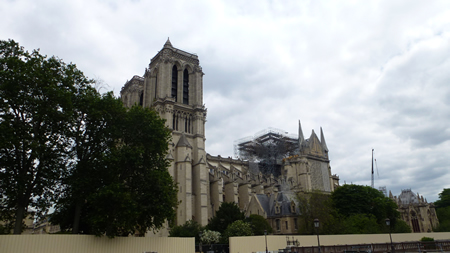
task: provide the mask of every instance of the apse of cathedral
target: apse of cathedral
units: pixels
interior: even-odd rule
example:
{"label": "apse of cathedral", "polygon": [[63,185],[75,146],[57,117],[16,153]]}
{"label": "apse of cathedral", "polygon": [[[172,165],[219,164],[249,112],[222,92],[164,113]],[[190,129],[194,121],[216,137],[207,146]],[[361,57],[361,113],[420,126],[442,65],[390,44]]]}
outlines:
{"label": "apse of cathedral", "polygon": [[389,193],[389,197],[397,204],[402,220],[406,222],[411,228],[411,231],[415,233],[426,232],[430,232],[439,225],[439,222],[436,214],[435,207],[433,203],[428,203],[426,199],[418,194],[413,193],[411,189],[404,189],[399,196],[393,196],[391,192]]}
{"label": "apse of cathedral", "polygon": [[[246,215],[259,214],[269,220],[276,234],[293,234],[297,232],[297,218],[299,211],[295,193],[316,190],[326,193],[330,193],[339,186],[339,177],[332,174],[326,141],[322,129],[320,129],[320,139],[313,130],[306,139],[299,120],[298,135],[290,135],[282,130],[274,129],[266,129],[250,137],[238,140],[235,144],[235,158],[209,155],[205,149],[205,127],[207,110],[203,102],[203,72],[197,55],[175,48],[168,39],[161,50],[152,58],[143,76],[133,76],[123,87],[120,94],[124,105],[130,107],[136,104],[147,107],[153,107],[166,122],[166,126],[172,131],[172,137],[167,158],[170,162],[169,172],[178,186],[178,201],[176,225],[181,225],[190,220],[194,220],[203,226],[207,224],[209,219],[215,214],[222,202],[235,202]],[[398,198],[390,196],[399,206],[402,218],[410,224],[414,231],[427,231],[437,224],[434,208],[421,198],[407,202],[402,199],[409,193],[403,192]],[[259,154],[254,146],[275,145],[278,152],[275,159],[267,159]]]}

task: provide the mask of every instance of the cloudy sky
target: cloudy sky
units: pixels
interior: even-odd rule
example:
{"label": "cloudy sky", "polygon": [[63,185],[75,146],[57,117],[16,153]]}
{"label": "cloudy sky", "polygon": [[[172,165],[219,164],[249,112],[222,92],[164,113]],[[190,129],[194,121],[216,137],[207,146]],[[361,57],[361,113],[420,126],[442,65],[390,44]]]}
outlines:
{"label": "cloudy sky", "polygon": [[330,154],[332,172],[340,175],[341,183],[371,185],[371,149],[375,149],[378,171],[375,175],[375,187],[385,186],[396,196],[409,187],[431,201],[436,200],[443,188],[450,188],[450,1],[325,1],[279,0],[229,1],[225,0],[199,1],[79,0],[75,1],[45,0],[2,0],[0,4],[0,40],[13,39],[29,50],[40,48],[42,54],[57,56],[67,62],[73,62],[89,77],[103,81],[108,86],[102,91],[113,90],[117,96],[123,84],[134,75],[142,75],[150,60],[161,48],[169,36],[173,46],[198,55],[204,72],[204,102],[208,110],[208,121],[206,125],[206,151],[212,155],[234,156],[233,142],[269,127],[279,128],[295,135],[300,119],[306,138],[314,128],[317,134],[322,126]]}

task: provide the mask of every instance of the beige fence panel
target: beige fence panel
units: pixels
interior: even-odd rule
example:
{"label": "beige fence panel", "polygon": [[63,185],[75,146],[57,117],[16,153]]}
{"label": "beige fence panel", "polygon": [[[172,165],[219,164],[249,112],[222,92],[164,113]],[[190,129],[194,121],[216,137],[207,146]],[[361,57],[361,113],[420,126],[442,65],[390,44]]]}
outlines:
{"label": "beige fence panel", "polygon": [[[339,245],[354,244],[385,243],[390,242],[389,234],[368,234],[364,235],[320,235],[320,245]],[[265,236],[253,236],[251,237],[234,237],[230,238],[230,253],[242,253],[265,252],[266,248],[265,240]],[[436,240],[450,240],[450,233],[446,232],[444,233],[416,233],[392,234],[392,238],[393,242],[419,241],[423,237],[430,237]],[[286,236],[272,235],[267,235],[267,243],[268,251],[277,251],[286,248],[287,242]],[[298,235],[289,237],[290,242],[293,238],[299,241],[300,246],[317,246],[317,236],[313,235],[303,236]]]}
{"label": "beige fence panel", "polygon": [[111,239],[104,237],[98,237],[86,235],[2,235],[0,238],[0,253],[15,253],[19,252],[34,253],[81,253],[142,253],[147,252],[170,253],[193,253],[195,250],[195,238],[152,237],[118,237]]}

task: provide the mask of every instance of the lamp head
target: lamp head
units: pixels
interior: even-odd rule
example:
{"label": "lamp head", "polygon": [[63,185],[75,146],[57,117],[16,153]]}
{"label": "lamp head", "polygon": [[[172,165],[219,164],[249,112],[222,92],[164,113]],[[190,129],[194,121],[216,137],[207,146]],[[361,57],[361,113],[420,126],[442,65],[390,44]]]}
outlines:
{"label": "lamp head", "polygon": [[315,220],[314,218],[314,225],[317,229],[318,228],[320,223],[319,221],[320,220],[316,218]]}

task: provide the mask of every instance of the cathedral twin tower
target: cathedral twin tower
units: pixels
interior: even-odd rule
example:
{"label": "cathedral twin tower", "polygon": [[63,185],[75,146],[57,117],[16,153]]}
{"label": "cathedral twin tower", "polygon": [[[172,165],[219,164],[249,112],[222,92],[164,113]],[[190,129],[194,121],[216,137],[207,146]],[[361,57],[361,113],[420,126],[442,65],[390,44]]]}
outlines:
{"label": "cathedral twin tower", "polygon": [[193,219],[205,226],[208,221],[208,193],[209,175],[206,165],[205,138],[206,109],[203,104],[202,83],[203,72],[199,64],[199,56],[174,48],[168,39],[162,50],[151,59],[149,66],[145,71],[144,77],[135,76],[125,84],[121,91],[121,97],[125,105],[130,107],[136,103],[146,107],[152,106],[160,115],[162,119],[166,119],[166,124],[172,131],[172,142],[169,146],[169,153],[167,158],[172,161],[168,171],[178,185],[179,190],[178,199],[180,203],[177,209],[177,224],[183,224],[188,220]]}

